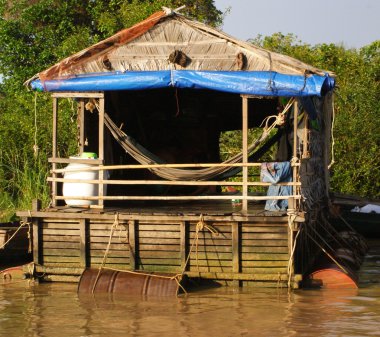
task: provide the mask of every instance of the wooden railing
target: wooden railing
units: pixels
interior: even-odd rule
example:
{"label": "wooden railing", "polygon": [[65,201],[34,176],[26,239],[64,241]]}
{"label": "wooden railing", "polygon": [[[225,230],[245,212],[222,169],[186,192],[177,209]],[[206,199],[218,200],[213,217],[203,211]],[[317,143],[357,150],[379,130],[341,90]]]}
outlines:
{"label": "wooden railing", "polygon": [[[233,164],[213,163],[179,164],[160,164],[142,165],[138,164],[126,165],[114,165],[104,166],[102,160],[92,159],[49,158],[49,162],[55,167],[59,164],[67,164],[72,163],[89,164],[94,165],[84,168],[55,168],[51,170],[52,176],[47,179],[54,185],[53,191],[58,191],[57,186],[58,183],[81,183],[96,184],[100,186],[109,185],[157,185],[190,186],[232,186],[241,187],[243,192],[238,195],[234,194],[214,195],[177,195],[179,196],[151,195],[103,195],[104,188],[99,188],[99,195],[95,196],[74,196],[52,195],[53,203],[55,206],[57,200],[71,200],[69,199],[98,201],[102,208],[103,200],[205,200],[231,200],[235,199],[244,200],[282,200],[291,198],[296,199],[302,198],[298,193],[299,187],[302,184],[298,181],[292,182],[285,182],[274,184],[281,186],[293,186],[293,194],[288,196],[276,196],[248,195],[248,187],[264,187],[274,185],[270,183],[257,181],[223,181],[191,181],[147,180],[119,180],[115,179],[109,180],[105,179],[105,172],[113,170],[143,169],[158,168],[195,168],[218,167],[240,167],[245,168],[256,167],[260,167],[262,163],[237,163]],[[69,179],[59,176],[66,172],[75,172],[78,171],[99,171],[99,179],[92,180],[76,179]],[[300,167],[298,162],[293,165],[293,171]]]}

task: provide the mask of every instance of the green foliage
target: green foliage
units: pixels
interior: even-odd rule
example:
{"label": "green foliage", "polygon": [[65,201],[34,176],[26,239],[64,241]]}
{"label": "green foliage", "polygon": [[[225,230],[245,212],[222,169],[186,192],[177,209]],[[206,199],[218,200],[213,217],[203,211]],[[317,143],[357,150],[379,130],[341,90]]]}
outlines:
{"label": "green foliage", "polygon": [[336,115],[334,132],[335,140],[335,164],[332,168],[332,190],[344,193],[377,198],[380,198],[380,104],[380,39],[358,50],[354,49],[346,49],[342,46],[331,44],[324,44],[313,46],[298,41],[294,35],[290,34],[285,36],[279,33],[263,38],[259,36],[251,41],[265,48],[291,56],[322,69],[327,69],[336,73],[337,83],[335,106]]}
{"label": "green foliage", "polygon": [[[0,209],[10,214],[17,208],[29,209],[32,198],[44,198],[45,207],[49,199],[45,179],[48,171],[47,158],[51,156],[51,100],[49,94],[27,92],[22,83],[30,77],[60,60],[144,19],[162,7],[179,8],[184,2],[180,0],[70,0],[63,1],[51,0],[0,0],[0,73],[3,77],[0,88]],[[375,197],[380,197],[379,119],[380,40],[359,50],[349,49],[332,44],[311,46],[298,40],[296,36],[278,33],[268,37],[259,36],[252,41],[265,48],[289,55],[320,68],[333,71],[337,74],[338,86],[336,99],[335,152],[336,163],[333,167],[333,188],[337,191]],[[58,155],[65,157],[77,153],[75,102],[61,101],[59,127],[60,131],[59,148],[65,152]],[[216,8],[213,0],[188,0],[180,13],[213,26],[220,26],[224,14]],[[240,135],[225,135],[222,151],[229,155],[236,151],[232,148],[240,142]],[[34,144],[39,148],[36,156]]]}
{"label": "green foliage", "polygon": [[[225,161],[230,158],[240,153],[242,148],[242,130],[233,130],[231,131],[226,131],[221,133],[219,141],[220,143],[220,153],[221,161]],[[256,128],[252,128],[248,130],[248,145],[252,144],[261,138],[263,132],[263,128],[260,127]],[[261,161],[273,161],[277,150],[277,146],[275,145],[260,158]],[[250,181],[259,181],[260,169],[259,167],[250,167],[248,171]],[[265,187],[252,186],[248,188],[250,192],[261,193],[266,192],[267,188]],[[237,175],[228,179],[228,181],[241,181],[241,176]],[[269,134],[269,138],[275,135],[277,131],[272,129]],[[238,190],[241,190],[241,187],[234,187]],[[259,149],[265,142],[257,147]]]}
{"label": "green foliage", "polygon": [[38,156],[30,156],[21,149],[12,153],[2,150],[0,153],[0,221],[5,221],[11,219],[14,215],[16,210],[21,209],[30,209],[33,199],[42,199],[43,204],[47,206],[48,200],[48,185],[45,183],[48,175],[48,169],[46,159]]}
{"label": "green foliage", "polygon": [[[0,72],[2,79],[0,86],[0,218],[7,219],[19,208],[29,209],[33,198],[42,198],[46,207],[49,200],[47,186],[44,180],[48,171],[47,158],[51,157],[51,130],[52,120],[50,95],[41,93],[37,95],[26,90],[23,83],[37,73],[51,66],[60,60],[81,50],[113,34],[122,29],[133,25],[165,6],[175,9],[184,3],[179,0],[67,0],[63,1],[51,0],[0,0]],[[59,115],[59,148],[62,152],[58,156],[66,157],[77,153],[76,124],[76,102],[60,100]],[[186,2],[187,7],[181,13],[215,26],[222,22],[222,13],[216,9],[212,0],[191,0]]]}
{"label": "green foliage", "polygon": [[[113,34],[120,29],[131,26],[165,6],[175,8],[181,6],[181,1],[173,0],[144,1],[138,0],[123,1],[87,0],[68,0],[64,1],[48,0],[42,0],[28,1],[24,0],[10,1],[2,0],[0,4],[0,51],[0,72],[4,77],[8,88],[12,91],[21,89],[24,81],[43,69],[47,68],[59,60],[103,39]],[[212,0],[189,0],[183,13],[202,21],[215,25],[220,24],[222,19],[222,13],[216,9]]]}

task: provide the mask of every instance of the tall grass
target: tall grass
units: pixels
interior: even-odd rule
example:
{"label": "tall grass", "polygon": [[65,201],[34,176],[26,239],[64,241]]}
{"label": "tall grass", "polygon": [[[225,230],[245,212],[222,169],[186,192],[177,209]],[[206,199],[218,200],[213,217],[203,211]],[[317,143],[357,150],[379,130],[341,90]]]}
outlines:
{"label": "tall grass", "polygon": [[15,215],[17,210],[26,210],[31,209],[33,199],[41,199],[42,205],[46,206],[49,202],[49,188],[46,181],[48,174],[48,165],[46,160],[38,156],[29,155],[22,151],[5,152],[1,150],[0,155],[0,221],[4,222],[16,219]]}

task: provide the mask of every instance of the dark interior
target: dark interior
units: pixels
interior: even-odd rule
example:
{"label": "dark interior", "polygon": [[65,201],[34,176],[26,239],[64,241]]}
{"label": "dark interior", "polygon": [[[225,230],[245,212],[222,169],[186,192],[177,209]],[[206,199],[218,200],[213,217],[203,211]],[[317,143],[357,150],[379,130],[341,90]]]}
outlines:
{"label": "dark interior", "polygon": [[[219,147],[219,138],[222,131],[241,130],[242,124],[242,99],[240,95],[208,90],[199,90],[166,88],[162,89],[137,91],[118,91],[108,92],[105,99],[106,105],[105,109],[115,123],[126,133],[151,152],[168,163],[215,163],[220,162]],[[249,128],[258,127],[266,116],[277,114],[278,99],[274,98],[258,98],[249,100],[248,113]],[[129,156],[107,131],[105,141],[105,160],[107,165],[119,165],[136,163],[134,159]],[[136,186],[133,188],[128,186],[129,194],[181,194],[194,193],[195,187],[170,188],[171,192],[167,189],[163,190],[158,186]],[[85,151],[97,152],[98,144],[97,133],[93,131],[97,129],[98,121],[97,114],[86,113],[85,136],[89,141]],[[159,178],[149,171],[141,170],[120,170],[112,172],[111,179],[142,179],[146,180]],[[108,193],[113,194],[118,194],[116,185],[111,187]]]}

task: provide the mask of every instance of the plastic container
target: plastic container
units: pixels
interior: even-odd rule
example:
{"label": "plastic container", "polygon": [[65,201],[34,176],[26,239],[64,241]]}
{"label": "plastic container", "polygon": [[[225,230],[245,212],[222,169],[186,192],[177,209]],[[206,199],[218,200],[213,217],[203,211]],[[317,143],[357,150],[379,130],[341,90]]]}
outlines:
{"label": "plastic container", "polygon": [[[81,156],[73,156],[69,159],[88,159],[88,164],[82,163],[70,163],[65,169],[76,169],[76,171],[69,171],[64,172],[64,179],[73,179],[77,180],[79,179],[84,181],[89,180],[97,180],[99,176],[99,172],[96,170],[88,170],[88,168],[93,167],[97,164],[91,164],[91,160],[97,158],[95,153],[84,152]],[[72,197],[78,196],[79,197],[87,197],[98,196],[98,184],[89,183],[81,182],[63,182],[63,196]],[[91,206],[89,205],[97,204],[97,200],[69,199],[65,199],[66,204],[69,206]],[[106,184],[104,187],[104,195],[106,195]]]}

